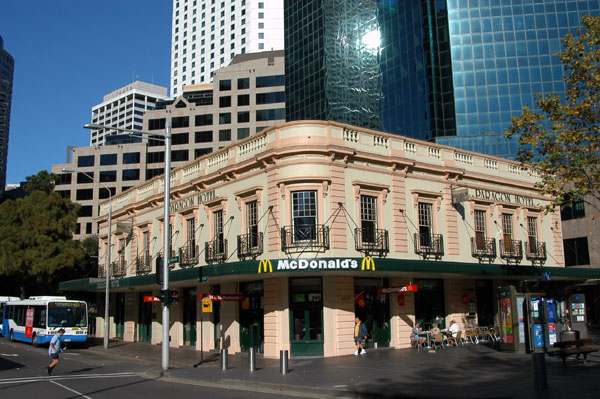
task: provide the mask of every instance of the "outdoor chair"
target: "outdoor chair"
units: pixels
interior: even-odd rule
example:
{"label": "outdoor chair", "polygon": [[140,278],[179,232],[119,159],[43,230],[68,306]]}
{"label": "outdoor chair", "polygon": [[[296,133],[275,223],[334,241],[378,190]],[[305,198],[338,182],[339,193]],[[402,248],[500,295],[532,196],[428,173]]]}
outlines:
{"label": "outdoor chair", "polygon": [[464,344],[462,340],[462,331],[458,331],[455,337],[453,336],[448,336],[447,341],[448,345],[453,345],[457,347],[458,347],[459,343],[463,343],[464,346]]}
{"label": "outdoor chair", "polygon": [[468,329],[466,330],[465,331],[465,341],[468,343],[477,344],[478,342],[478,338],[477,338],[475,329]]}
{"label": "outdoor chair", "polygon": [[434,349],[438,348],[439,347],[444,348],[444,336],[441,332],[435,336],[432,343]]}

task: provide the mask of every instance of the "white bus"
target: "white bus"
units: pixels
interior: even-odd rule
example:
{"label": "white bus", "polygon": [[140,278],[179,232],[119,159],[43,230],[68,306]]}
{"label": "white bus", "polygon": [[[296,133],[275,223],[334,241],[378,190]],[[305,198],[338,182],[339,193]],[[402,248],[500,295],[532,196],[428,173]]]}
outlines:
{"label": "white bus", "polygon": [[17,340],[30,343],[34,345],[49,343],[58,330],[62,328],[66,331],[62,338],[62,342],[86,342],[88,331],[88,318],[87,305],[84,301],[68,300],[63,296],[40,296],[22,300],[6,301],[2,321],[2,335],[12,341]]}
{"label": "white bus", "polygon": [[3,318],[5,303],[9,301],[13,301],[20,300],[20,298],[19,297],[9,296],[0,296],[0,335],[2,335],[2,326],[3,324],[1,322]]}

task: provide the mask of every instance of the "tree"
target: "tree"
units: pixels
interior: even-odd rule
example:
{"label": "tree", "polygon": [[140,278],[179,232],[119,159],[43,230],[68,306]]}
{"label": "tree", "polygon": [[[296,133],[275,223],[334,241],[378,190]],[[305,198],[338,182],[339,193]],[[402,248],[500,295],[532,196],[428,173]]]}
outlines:
{"label": "tree", "polygon": [[55,290],[60,277],[64,276],[64,272],[76,271],[82,267],[81,263],[84,258],[84,251],[79,242],[73,240],[72,236],[76,223],[79,206],[53,192],[53,180],[57,177],[44,171],[27,178],[29,195],[24,198],[6,201],[0,204],[0,279],[8,283],[12,291],[19,290],[19,284],[33,288],[34,293],[46,293],[42,290]]}
{"label": "tree", "polygon": [[[520,147],[517,159],[538,171],[541,179],[537,186],[546,194],[556,197],[555,205],[568,204],[574,200],[582,198],[590,204],[600,201],[600,136],[600,16],[583,16],[583,29],[578,30],[576,38],[568,33],[562,41],[566,49],[558,54],[566,73],[564,77],[566,92],[563,98],[557,94],[537,95],[536,104],[540,112],[536,112],[525,106],[522,115],[514,118],[506,134],[509,138],[515,135],[519,138]],[[584,198],[594,198],[597,201],[588,201]]]}

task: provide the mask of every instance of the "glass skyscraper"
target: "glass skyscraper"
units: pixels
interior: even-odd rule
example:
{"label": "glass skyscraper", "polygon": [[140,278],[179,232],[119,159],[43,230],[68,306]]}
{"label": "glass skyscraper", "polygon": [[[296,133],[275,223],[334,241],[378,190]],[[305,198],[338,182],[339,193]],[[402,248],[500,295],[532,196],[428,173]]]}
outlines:
{"label": "glass skyscraper", "polygon": [[584,14],[600,14],[600,0],[565,1],[559,0],[285,0],[284,7],[286,61],[286,120],[317,119],[332,120],[386,131],[479,152],[512,158],[519,148],[515,140],[506,140],[504,132],[511,122],[511,117],[520,115],[524,105],[535,106],[535,94],[564,93],[563,68],[556,54],[562,47],[561,39],[568,33],[575,33]]}

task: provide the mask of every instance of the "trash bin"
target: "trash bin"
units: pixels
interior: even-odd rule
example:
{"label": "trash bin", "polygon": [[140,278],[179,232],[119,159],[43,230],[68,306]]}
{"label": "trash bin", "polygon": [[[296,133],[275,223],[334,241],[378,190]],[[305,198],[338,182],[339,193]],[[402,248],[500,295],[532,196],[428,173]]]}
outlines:
{"label": "trash bin", "polygon": [[560,332],[560,341],[567,341],[576,340],[580,339],[580,332],[577,330],[566,330]]}

